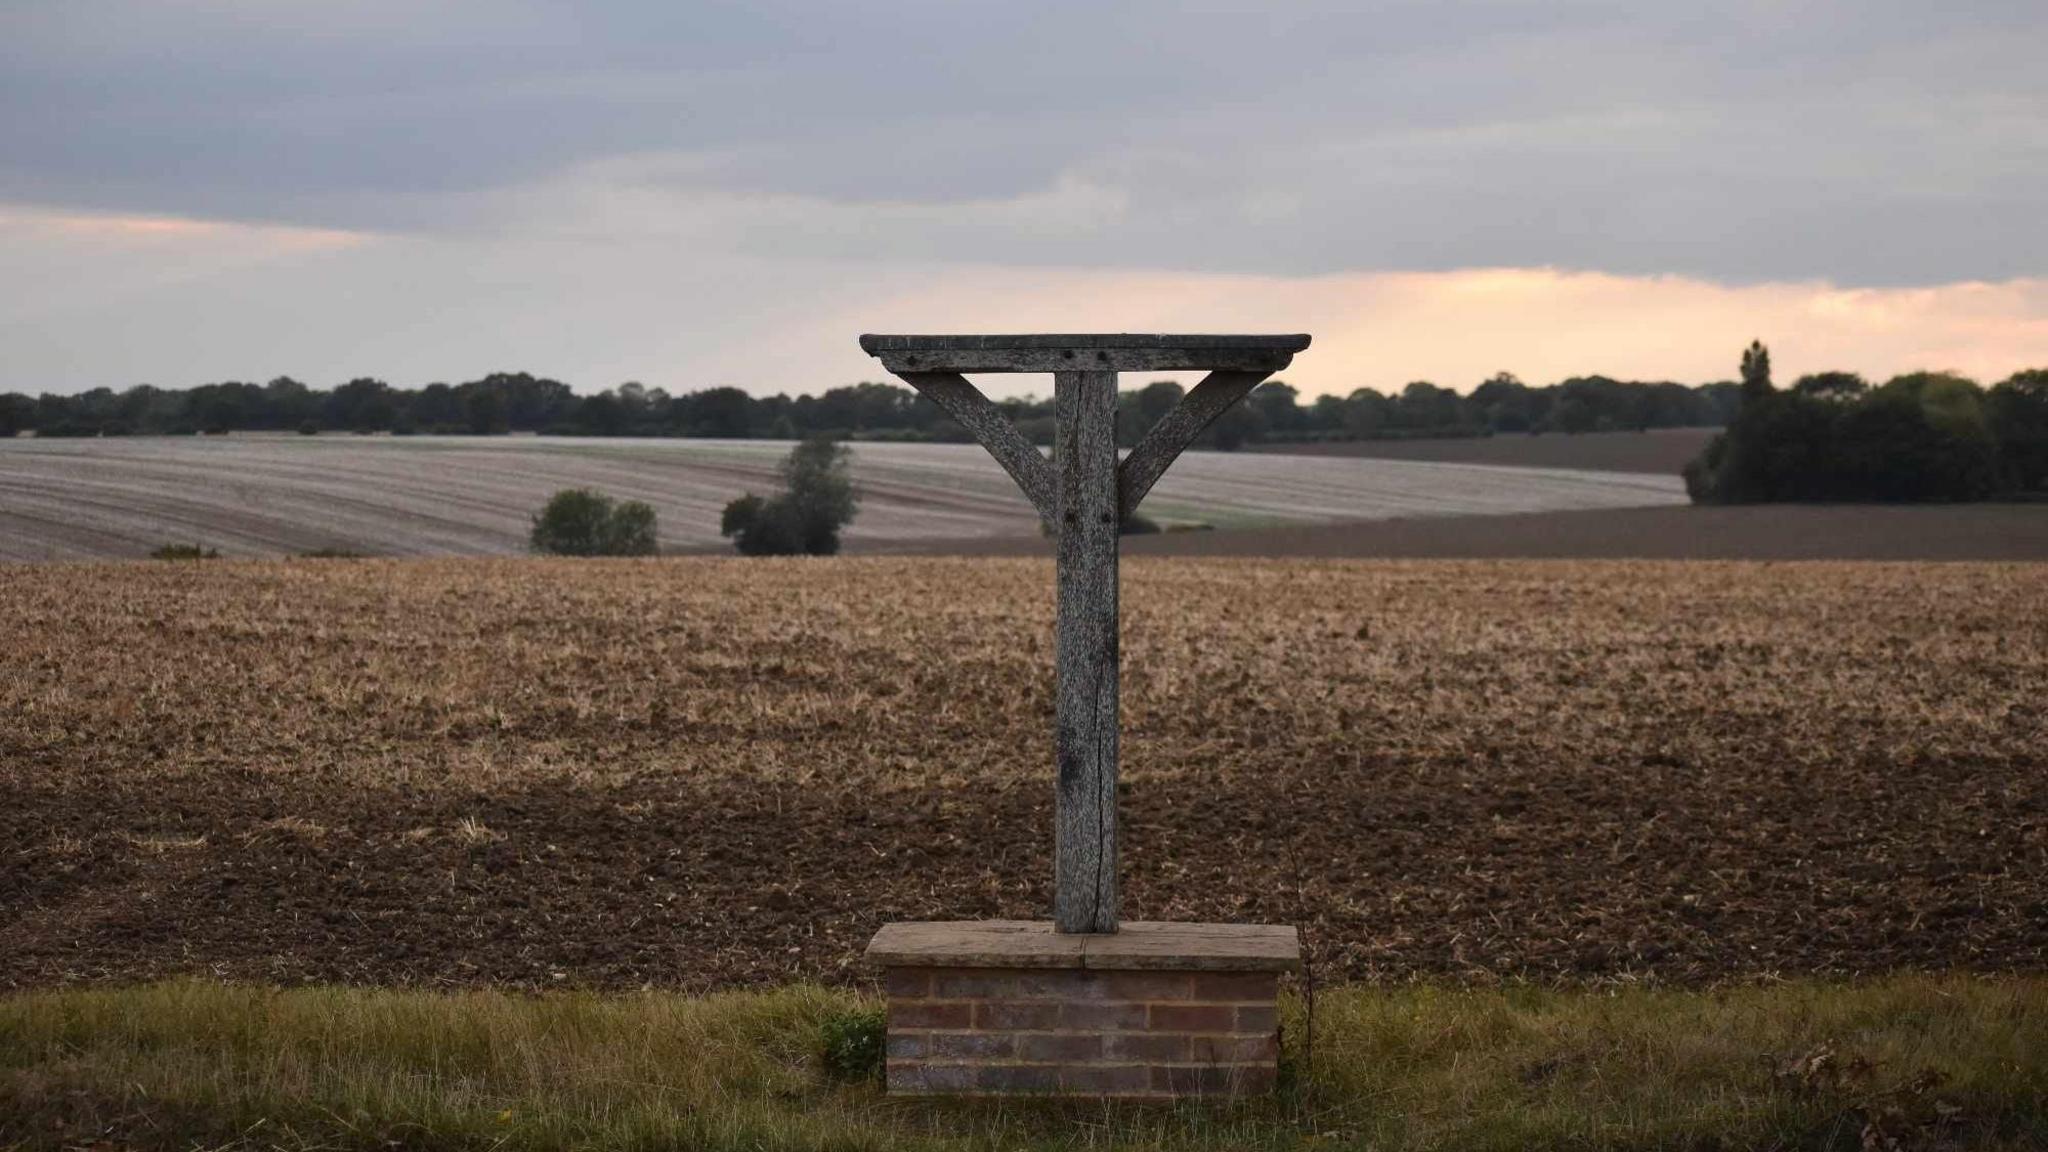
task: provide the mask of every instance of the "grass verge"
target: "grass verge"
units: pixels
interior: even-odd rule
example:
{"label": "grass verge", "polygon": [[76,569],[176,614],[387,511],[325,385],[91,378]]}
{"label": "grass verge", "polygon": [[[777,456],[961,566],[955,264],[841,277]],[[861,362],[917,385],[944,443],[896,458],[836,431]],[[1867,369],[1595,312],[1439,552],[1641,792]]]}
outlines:
{"label": "grass verge", "polygon": [[1318,996],[1314,1055],[1303,1053],[1301,1005],[1289,1004],[1286,1028],[1290,1086],[1274,1099],[1241,1104],[947,1103],[887,1100],[875,1083],[844,1085],[825,1076],[820,1058],[829,1020],[875,1005],[854,993],[809,987],[709,996],[258,988],[184,981],[117,989],[34,991],[0,997],[0,1147],[553,1148],[1328,1148],[2019,1148],[2048,1146],[2048,978],[1905,976],[1863,984],[1788,983],[1708,990],[1326,989]]}

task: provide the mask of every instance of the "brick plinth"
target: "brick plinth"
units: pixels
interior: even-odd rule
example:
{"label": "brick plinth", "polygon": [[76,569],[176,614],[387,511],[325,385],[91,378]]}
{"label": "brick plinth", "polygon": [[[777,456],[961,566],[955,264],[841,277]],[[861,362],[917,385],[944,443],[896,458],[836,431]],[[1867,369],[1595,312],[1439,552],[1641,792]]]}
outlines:
{"label": "brick plinth", "polygon": [[1028,922],[973,922],[962,924],[890,925],[870,945],[869,957],[883,968],[888,1001],[887,1083],[890,1094],[1158,1096],[1263,1094],[1274,1086],[1278,1059],[1277,980],[1299,955],[1292,928],[1129,923],[1116,936],[1056,936],[1047,925]]}

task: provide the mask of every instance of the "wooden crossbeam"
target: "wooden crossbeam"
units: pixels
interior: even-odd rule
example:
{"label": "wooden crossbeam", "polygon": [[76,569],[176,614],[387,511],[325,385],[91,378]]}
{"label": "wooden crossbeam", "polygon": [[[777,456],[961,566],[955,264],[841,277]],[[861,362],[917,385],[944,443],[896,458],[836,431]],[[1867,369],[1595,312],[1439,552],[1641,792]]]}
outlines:
{"label": "wooden crossbeam", "polygon": [[896,374],[937,371],[967,372],[1154,371],[1230,369],[1271,373],[1286,368],[1293,354],[1309,344],[1307,335],[1035,334],[943,336],[911,335],[864,335],[860,345]]}

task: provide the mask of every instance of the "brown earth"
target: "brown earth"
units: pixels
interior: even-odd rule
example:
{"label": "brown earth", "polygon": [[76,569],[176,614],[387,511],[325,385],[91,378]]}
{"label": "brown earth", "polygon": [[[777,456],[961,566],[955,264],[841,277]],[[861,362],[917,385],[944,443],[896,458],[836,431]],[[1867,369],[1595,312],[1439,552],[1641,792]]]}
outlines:
{"label": "brown earth", "polygon": [[[1953,505],[1781,505],[1652,507],[1479,516],[1433,517],[1315,525],[1295,525],[1126,537],[1123,551],[1132,556],[1202,556],[1411,559],[1646,559],[2028,561],[2048,560],[2048,503]],[[1051,545],[1044,537],[1022,536],[929,540],[884,546],[856,545],[857,550],[895,554],[1007,556],[1050,555]]]}
{"label": "brown earth", "polygon": [[[268,981],[701,987],[859,976],[858,949],[888,919],[1042,916],[1049,902],[1050,565],[1029,559],[694,560],[628,562],[509,560],[220,562],[14,567],[0,586],[9,631],[0,664],[0,986],[121,980],[184,972]],[[1135,559],[1126,564],[1124,862],[1127,916],[1301,923],[1325,977],[1712,981],[1901,968],[2048,970],[2048,567],[2030,565],[1323,562]]]}
{"label": "brown earth", "polygon": [[1401,440],[1377,440],[1297,444],[1265,444],[1246,449],[1272,453],[1630,472],[1677,475],[1721,429],[1713,428],[1673,428],[1646,431],[1535,435],[1507,433],[1484,437]]}

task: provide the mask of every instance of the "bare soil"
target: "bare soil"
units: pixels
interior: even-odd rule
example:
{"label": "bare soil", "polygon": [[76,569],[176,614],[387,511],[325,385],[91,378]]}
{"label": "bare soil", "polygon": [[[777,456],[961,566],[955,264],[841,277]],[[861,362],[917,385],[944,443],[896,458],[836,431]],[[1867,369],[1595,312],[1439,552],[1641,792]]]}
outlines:
{"label": "bare soil", "polygon": [[1713,428],[1678,428],[1642,431],[1536,435],[1507,433],[1486,437],[1259,445],[1256,451],[1286,454],[1496,465],[1678,475],[1720,430]]}
{"label": "bare soil", "polygon": [[[2048,561],[2048,503],[1954,505],[1789,505],[1653,507],[1282,526],[1125,537],[1124,552],[1134,556],[1462,559],[1614,559],[2018,561]],[[854,544],[856,550],[902,554],[1018,556],[1049,555],[1051,544],[1040,536],[1015,535],[967,540],[926,540],[885,546]]]}
{"label": "bare soil", "polygon": [[[875,559],[824,561],[288,561],[14,567],[0,585],[0,952],[0,986],[120,981],[180,972],[269,981],[687,988],[860,978],[859,949],[889,919],[1043,916],[1050,900],[1050,565],[1039,560]],[[2048,971],[2048,566],[1147,560],[1126,564],[1124,866],[1127,916],[1302,924],[1324,978],[1702,982],[1895,968]]]}

